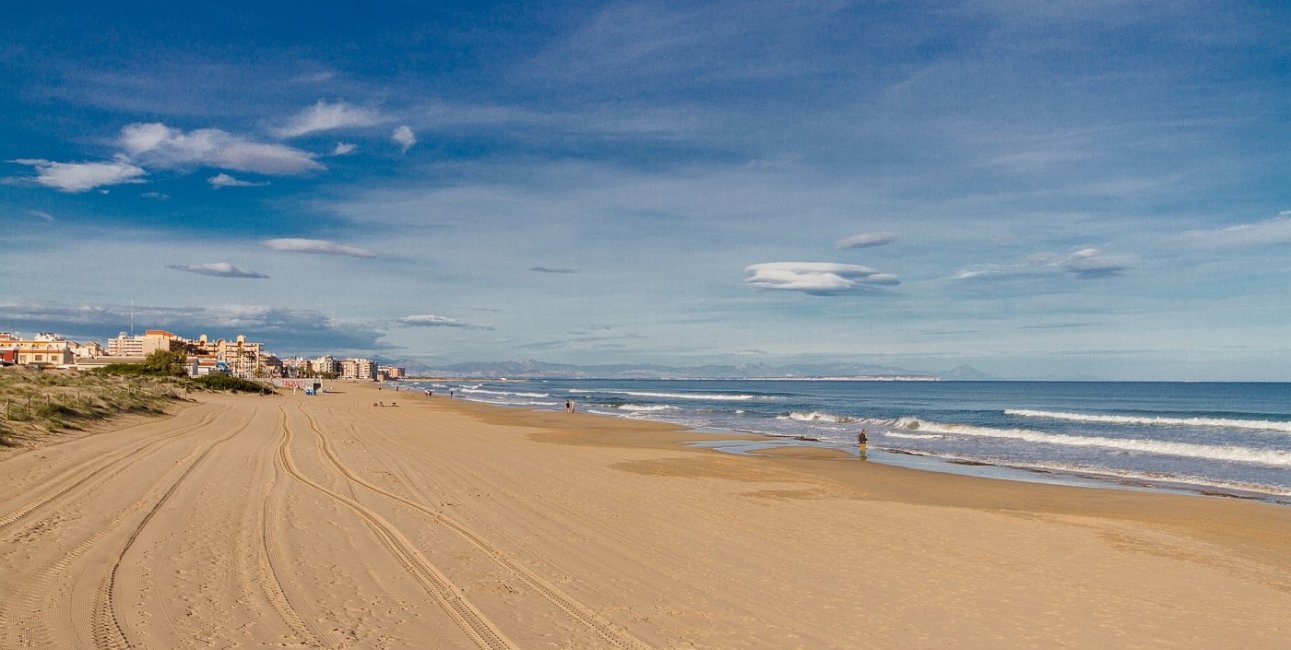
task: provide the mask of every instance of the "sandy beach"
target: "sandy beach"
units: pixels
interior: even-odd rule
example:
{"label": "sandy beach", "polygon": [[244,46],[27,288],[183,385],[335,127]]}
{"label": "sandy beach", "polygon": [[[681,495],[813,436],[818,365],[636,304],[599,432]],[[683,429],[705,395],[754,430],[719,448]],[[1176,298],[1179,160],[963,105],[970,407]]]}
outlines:
{"label": "sandy beach", "polygon": [[172,414],[0,459],[0,648],[322,647],[327,648],[1286,648],[1291,630],[1291,508],[1239,500],[1009,482],[908,470],[802,449],[758,458],[685,447],[708,436],[663,425],[587,415],[507,410],[355,384],[335,384],[336,392],[317,397],[204,395]]}

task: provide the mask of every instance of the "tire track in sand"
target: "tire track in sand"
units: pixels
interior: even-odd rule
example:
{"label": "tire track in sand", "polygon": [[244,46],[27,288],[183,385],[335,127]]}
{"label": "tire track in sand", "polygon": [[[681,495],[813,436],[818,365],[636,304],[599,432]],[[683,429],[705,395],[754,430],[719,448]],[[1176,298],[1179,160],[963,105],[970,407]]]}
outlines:
{"label": "tire track in sand", "polygon": [[[0,516],[0,535],[4,534],[20,521],[42,507],[64,496],[83,486],[89,487],[89,482],[110,470],[115,469],[94,484],[101,484],[142,461],[165,442],[185,435],[210,424],[216,415],[213,411],[197,423],[174,431],[165,431],[151,438],[134,448],[105,456],[97,456],[63,471],[59,477],[49,482],[69,481],[67,484],[5,514]],[[77,478],[85,468],[100,462],[100,466]],[[122,459],[130,459],[126,462],[121,464]]]}
{"label": "tire track in sand", "polygon": [[282,422],[283,436],[278,448],[278,458],[282,467],[292,477],[351,509],[359,516],[425,590],[441,607],[449,617],[478,647],[490,650],[516,650],[516,646],[481,612],[462,596],[461,590],[419,553],[413,544],[394,527],[377,514],[351,498],[329,489],[305,476],[294,463],[289,447],[294,435],[288,423],[285,407],[281,407],[283,414]]}
{"label": "tire track in sand", "polygon": [[208,456],[216,447],[229,440],[247,428],[254,419],[255,410],[251,417],[232,431],[205,448],[156,502],[131,533],[116,558],[110,571],[101,581],[96,593],[92,616],[91,629],[95,647],[101,650],[124,650],[136,647],[130,640],[125,626],[117,615],[114,600],[119,569],[125,557],[147,525],[179,487]]}
{"label": "tire track in sand", "polygon": [[277,520],[277,507],[271,505],[273,488],[277,484],[280,470],[276,453],[272,464],[273,475],[266,486],[260,502],[260,516],[256,554],[257,566],[259,574],[257,584],[280,619],[294,634],[308,644],[316,646],[321,645],[320,635],[307,624],[285,591],[278,569],[273,560],[274,554],[278,551],[280,544],[273,532],[273,522]]}
{"label": "tire track in sand", "polygon": [[[128,505],[86,539],[39,572],[31,581],[22,602],[25,611],[49,611],[41,603],[41,596],[56,592],[58,586],[66,584],[63,574],[79,559],[115,530],[134,513],[149,503],[148,495],[164,482],[167,471],[136,500]],[[29,628],[17,635],[16,644],[11,644],[10,625],[0,625],[0,648],[17,647],[31,647],[48,648],[64,646],[49,629],[49,620],[45,617],[32,617],[27,621]],[[209,425],[221,413],[213,412],[205,416],[199,426],[189,427],[175,435],[167,431],[151,441],[173,440],[175,436],[192,432],[201,426]],[[0,599],[0,621],[9,621],[15,604],[13,599]],[[199,452],[195,449],[174,464],[179,467],[190,461]],[[100,483],[106,482],[135,463],[131,463],[105,478]],[[85,467],[91,463],[82,463],[77,467]]]}
{"label": "tire track in sand", "polygon": [[315,420],[301,405],[300,409],[318,438],[323,455],[346,479],[381,495],[410,507],[453,531],[477,548],[536,592],[565,612],[580,624],[589,629],[614,647],[629,650],[649,650],[650,646],[626,631],[622,630],[593,610],[560,589],[460,522],[438,510],[387,491],[361,478],[346,467],[337,455]]}

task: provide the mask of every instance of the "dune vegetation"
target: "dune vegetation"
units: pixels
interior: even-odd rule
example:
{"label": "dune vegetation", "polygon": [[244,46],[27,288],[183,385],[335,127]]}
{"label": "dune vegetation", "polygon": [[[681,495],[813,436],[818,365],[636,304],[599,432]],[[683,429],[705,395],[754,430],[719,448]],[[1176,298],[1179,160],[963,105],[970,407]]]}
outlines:
{"label": "dune vegetation", "polygon": [[87,372],[12,367],[0,369],[0,447],[30,447],[48,443],[60,436],[87,430],[118,416],[129,415],[158,415],[166,413],[171,406],[188,399],[190,392],[207,390],[273,394],[273,388],[263,383],[221,375],[189,378],[183,374],[182,357],[171,353],[154,353],[142,364],[118,364]]}

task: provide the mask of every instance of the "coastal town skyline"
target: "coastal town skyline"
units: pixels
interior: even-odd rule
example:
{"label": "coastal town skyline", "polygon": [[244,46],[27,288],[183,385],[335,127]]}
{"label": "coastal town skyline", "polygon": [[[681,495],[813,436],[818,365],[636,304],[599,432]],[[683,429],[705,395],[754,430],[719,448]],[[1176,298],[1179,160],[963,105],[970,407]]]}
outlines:
{"label": "coastal town skyline", "polygon": [[1291,208],[1287,8],[1271,3],[1096,2],[1019,12],[1008,2],[864,3],[589,3],[558,9],[503,4],[399,5],[398,16],[329,7],[156,7],[145,16],[111,6],[13,7],[0,30],[0,328],[102,339],[129,326],[242,332],[285,355],[377,356],[436,365],[524,360],[585,365],[866,363],[934,372],[967,364],[1000,378],[1290,381]]}

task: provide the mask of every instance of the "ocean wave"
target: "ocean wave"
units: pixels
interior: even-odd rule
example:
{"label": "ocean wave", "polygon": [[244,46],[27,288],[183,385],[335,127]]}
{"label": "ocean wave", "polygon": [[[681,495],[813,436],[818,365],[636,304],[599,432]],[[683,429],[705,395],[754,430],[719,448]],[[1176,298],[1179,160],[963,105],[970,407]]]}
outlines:
{"label": "ocean wave", "polygon": [[792,412],[785,416],[778,416],[778,419],[788,419],[805,422],[851,423],[856,419],[845,415],[836,415],[827,413],[817,412],[804,413],[800,412]]}
{"label": "ocean wave", "polygon": [[1282,487],[1251,482],[1216,480],[1212,478],[1183,474],[1175,474],[1163,472],[1147,472],[1084,466],[1077,464],[1055,463],[1030,463],[1019,465],[1007,465],[1011,467],[1052,471],[1085,476],[1106,477],[1144,482],[1164,482],[1196,488],[1213,488],[1241,492],[1251,492],[1284,496],[1291,496],[1291,492]]}
{"label": "ocean wave", "polygon": [[470,388],[464,387],[457,390],[461,393],[507,396],[528,397],[541,398],[550,397],[550,393],[511,392],[513,391],[500,391],[478,388]]}
{"label": "ocean wave", "polygon": [[1282,467],[1291,467],[1291,452],[1278,450],[1266,450],[1224,445],[1207,445],[1191,443],[1138,439],[1123,439],[1098,436],[1079,436],[1058,434],[1022,429],[1001,429],[958,424],[927,422],[911,417],[896,420],[898,428],[930,433],[1012,439],[1028,442],[1078,447],[1097,448],[1211,460],[1240,462]]}
{"label": "ocean wave", "polygon": [[936,440],[946,438],[942,435],[930,434],[913,434],[894,432],[883,432],[884,437],[910,439]]}
{"label": "ocean wave", "polygon": [[461,399],[468,401],[499,406],[531,406],[552,407],[563,406],[561,402],[536,400],[519,400],[498,398],[461,396]]}
{"label": "ocean wave", "polygon": [[776,399],[771,396],[747,394],[713,393],[678,393],[598,389],[581,389],[575,388],[568,391],[572,394],[608,394],[667,399],[682,399],[712,401],[743,401],[765,399]]}
{"label": "ocean wave", "polygon": [[667,405],[649,405],[623,404],[615,407],[621,411],[636,412],[652,412],[672,410],[677,410],[678,407]]}
{"label": "ocean wave", "polygon": [[1003,412],[1007,415],[1026,417],[1097,423],[1161,426],[1217,427],[1286,432],[1291,434],[1291,421],[1251,420],[1220,418],[1182,418],[1093,414],[1076,413],[1021,409],[1008,409]]}

